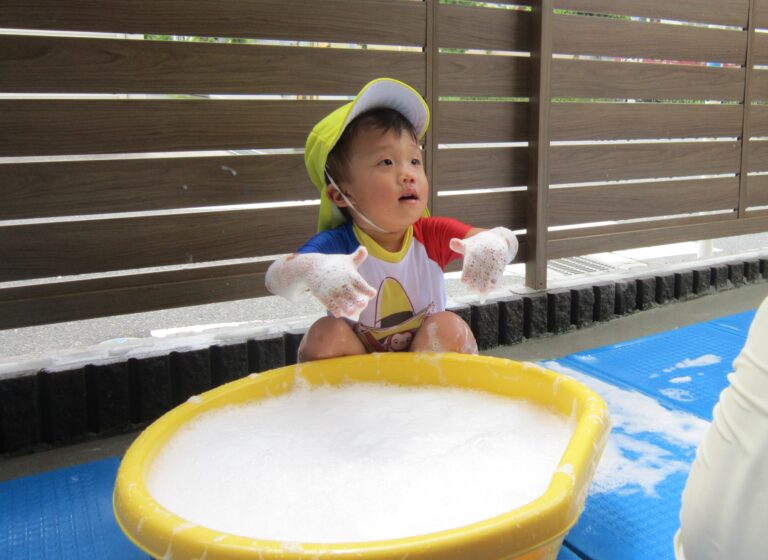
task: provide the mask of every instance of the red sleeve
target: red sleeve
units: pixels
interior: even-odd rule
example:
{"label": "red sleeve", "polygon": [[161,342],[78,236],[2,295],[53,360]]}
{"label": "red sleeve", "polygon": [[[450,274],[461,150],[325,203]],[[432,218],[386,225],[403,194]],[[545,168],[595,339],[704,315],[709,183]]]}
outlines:
{"label": "red sleeve", "polygon": [[451,261],[462,256],[450,249],[449,244],[450,239],[455,238],[463,239],[472,227],[452,218],[442,217],[429,217],[419,219],[414,225],[414,237],[423,244],[430,259],[434,261],[443,269]]}

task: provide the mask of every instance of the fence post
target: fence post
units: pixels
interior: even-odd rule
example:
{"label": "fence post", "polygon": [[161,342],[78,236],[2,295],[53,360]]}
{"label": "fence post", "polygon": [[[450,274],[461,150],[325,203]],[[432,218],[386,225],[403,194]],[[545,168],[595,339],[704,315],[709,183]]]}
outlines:
{"label": "fence post", "polygon": [[739,174],[739,187],[738,210],[737,218],[746,218],[748,191],[749,151],[751,131],[750,120],[752,99],[751,88],[753,73],[753,64],[754,40],[756,29],[755,5],[758,0],[749,0],[747,30],[747,44],[745,60],[745,74],[743,104],[743,116],[741,136],[741,152]]}
{"label": "fence post", "polygon": [[529,164],[527,220],[526,286],[537,289],[545,289],[547,284],[547,244],[548,212],[549,162],[549,128],[551,97],[551,74],[553,22],[553,0],[537,0],[532,3],[531,48],[531,78],[529,134]]}
{"label": "fence post", "polygon": [[428,205],[433,214],[439,212],[437,207],[438,175],[438,141],[437,128],[439,109],[439,89],[438,73],[439,67],[438,20],[439,0],[426,0],[427,15],[426,20],[426,42],[425,46],[426,64],[426,98],[431,114],[431,120],[430,127],[425,140],[425,170],[431,186]]}

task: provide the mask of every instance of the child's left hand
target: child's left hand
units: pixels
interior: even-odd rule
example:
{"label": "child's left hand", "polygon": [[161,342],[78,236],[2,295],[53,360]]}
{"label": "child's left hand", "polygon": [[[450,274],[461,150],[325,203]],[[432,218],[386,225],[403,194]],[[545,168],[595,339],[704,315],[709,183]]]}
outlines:
{"label": "child's left hand", "polygon": [[502,277],[505,267],[513,260],[518,248],[518,243],[516,237],[509,229],[502,227],[497,227],[464,239],[454,238],[450,240],[450,248],[464,256],[461,281],[478,294],[485,295],[495,289]]}

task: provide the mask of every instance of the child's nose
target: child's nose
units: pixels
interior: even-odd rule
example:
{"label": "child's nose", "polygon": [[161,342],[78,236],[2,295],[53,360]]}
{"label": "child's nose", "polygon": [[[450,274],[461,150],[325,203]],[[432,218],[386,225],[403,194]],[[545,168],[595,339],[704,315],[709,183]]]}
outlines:
{"label": "child's nose", "polygon": [[403,184],[407,185],[411,184],[415,182],[415,177],[413,173],[407,170],[403,172],[401,176],[401,180]]}

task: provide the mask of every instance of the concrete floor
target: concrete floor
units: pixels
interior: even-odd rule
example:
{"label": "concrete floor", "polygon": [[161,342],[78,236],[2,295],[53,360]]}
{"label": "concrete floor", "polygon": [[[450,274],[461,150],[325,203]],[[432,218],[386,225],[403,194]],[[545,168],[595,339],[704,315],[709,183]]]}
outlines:
{"label": "concrete floor", "polygon": [[757,308],[768,295],[768,284],[762,283],[731,290],[683,302],[678,302],[597,324],[585,329],[572,331],[564,334],[528,340],[516,345],[502,346],[483,352],[483,354],[521,361],[535,361],[560,357],[592,348],[596,348],[669,330]]}
{"label": "concrete floor", "polygon": [[[674,303],[564,334],[528,340],[517,345],[497,347],[483,354],[523,361],[532,361],[557,358],[573,353],[673,329],[756,308],[768,295],[768,283],[762,283],[728,291],[685,302]],[[89,441],[61,448],[15,457],[0,458],[0,481],[108,457],[122,455],[139,433],[131,433],[119,436]]]}

